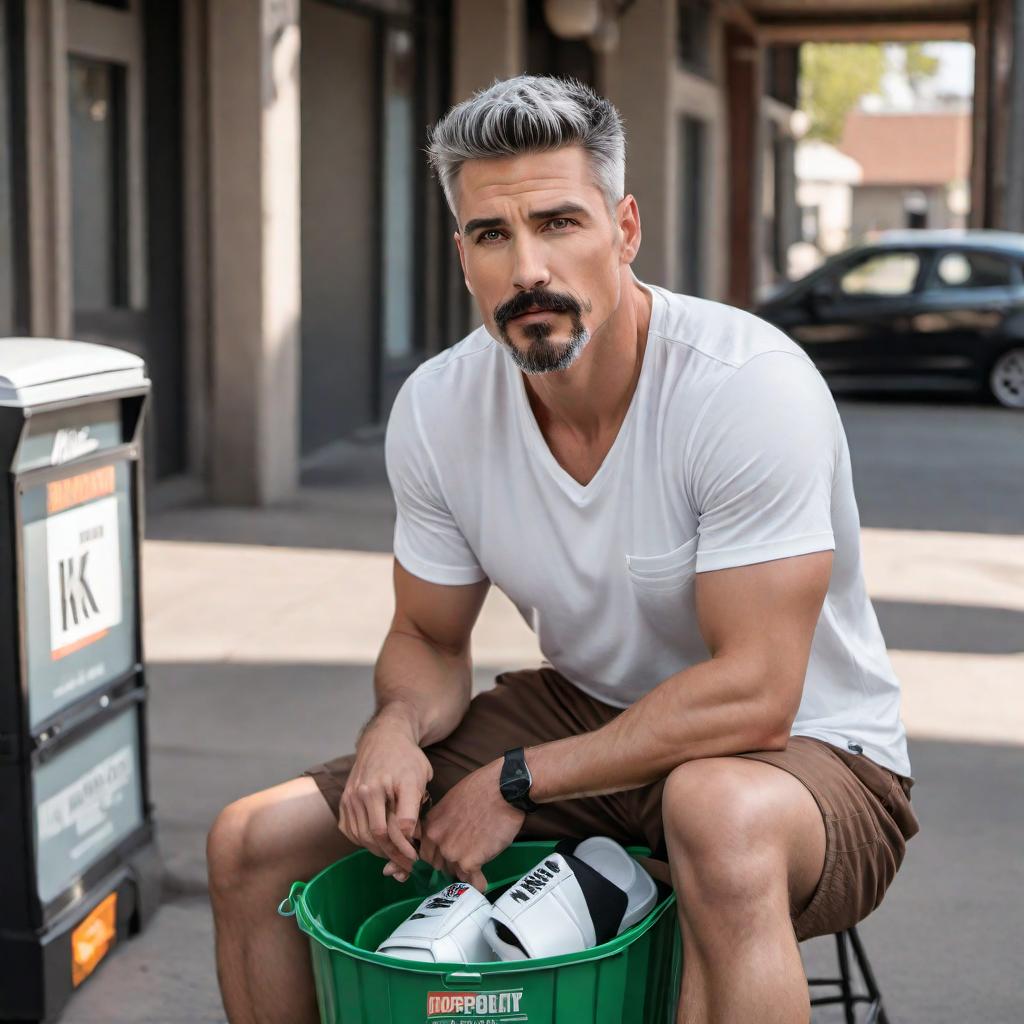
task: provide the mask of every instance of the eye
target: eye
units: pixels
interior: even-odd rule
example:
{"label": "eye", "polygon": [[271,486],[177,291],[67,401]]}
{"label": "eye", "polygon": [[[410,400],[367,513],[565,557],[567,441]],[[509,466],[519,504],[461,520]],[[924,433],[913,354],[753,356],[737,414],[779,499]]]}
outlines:
{"label": "eye", "polygon": [[497,229],[490,229],[480,233],[476,238],[477,243],[496,241],[501,238],[501,231]]}
{"label": "eye", "polygon": [[548,222],[548,226],[557,231],[578,223],[574,220],[567,217],[557,217]]}

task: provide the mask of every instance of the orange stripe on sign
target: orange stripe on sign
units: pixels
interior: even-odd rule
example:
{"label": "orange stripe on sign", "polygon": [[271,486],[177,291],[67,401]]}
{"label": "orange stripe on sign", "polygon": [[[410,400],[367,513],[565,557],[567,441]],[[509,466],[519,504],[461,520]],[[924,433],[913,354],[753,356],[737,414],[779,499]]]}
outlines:
{"label": "orange stripe on sign", "polygon": [[47,514],[50,515],[112,493],[115,489],[115,465],[110,465],[75,476],[50,482],[47,486]]}
{"label": "orange stripe on sign", "polygon": [[75,652],[84,648],[106,636],[110,630],[106,628],[95,633],[77,640],[51,652],[51,661],[57,661]]}
{"label": "orange stripe on sign", "polygon": [[116,891],[109,894],[73,931],[71,937],[71,953],[72,984],[75,988],[90,975],[109,950],[116,936],[116,915],[117,895]]}

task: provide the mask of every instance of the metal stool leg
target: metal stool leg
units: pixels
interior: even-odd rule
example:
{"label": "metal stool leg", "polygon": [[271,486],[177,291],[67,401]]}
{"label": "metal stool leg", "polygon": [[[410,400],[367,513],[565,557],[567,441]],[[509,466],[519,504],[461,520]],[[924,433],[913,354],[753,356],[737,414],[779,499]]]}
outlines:
{"label": "metal stool leg", "polygon": [[840,932],[835,935],[837,950],[837,955],[840,971],[840,988],[844,1010],[846,1024],[856,1024],[856,1020],[851,990],[848,951],[846,945],[846,934]]}
{"label": "metal stool leg", "polygon": [[[840,994],[810,999],[811,1006],[843,1005],[846,1024],[856,1024],[855,1006],[859,1003],[866,1003],[868,1011],[863,1024],[889,1024],[874,974],[855,928],[851,928],[846,931],[835,933],[839,978],[808,978],[809,987],[826,986],[838,988]],[[851,948],[867,994],[854,993],[851,977],[849,951],[847,947],[847,939]]]}

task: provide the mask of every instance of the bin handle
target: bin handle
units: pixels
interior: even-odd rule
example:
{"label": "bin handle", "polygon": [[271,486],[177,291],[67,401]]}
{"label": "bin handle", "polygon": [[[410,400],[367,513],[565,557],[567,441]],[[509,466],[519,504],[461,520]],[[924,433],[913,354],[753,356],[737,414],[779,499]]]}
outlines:
{"label": "bin handle", "polygon": [[302,894],[307,883],[300,881],[295,881],[291,887],[288,896],[280,902],[277,908],[277,912],[281,917],[289,918],[295,916],[297,900]]}
{"label": "bin handle", "polygon": [[456,986],[460,987],[468,985],[478,985],[482,983],[482,975],[477,972],[464,972],[458,971],[446,974],[443,979],[446,986]]}

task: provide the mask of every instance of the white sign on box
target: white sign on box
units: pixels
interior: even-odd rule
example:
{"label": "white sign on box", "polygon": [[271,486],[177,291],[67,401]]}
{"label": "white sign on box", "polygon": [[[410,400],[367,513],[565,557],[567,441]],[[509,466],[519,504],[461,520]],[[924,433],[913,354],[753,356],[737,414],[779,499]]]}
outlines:
{"label": "white sign on box", "polygon": [[72,508],[50,517],[46,520],[51,658],[57,660],[82,648],[103,636],[122,620],[122,602],[117,499],[113,496]]}

